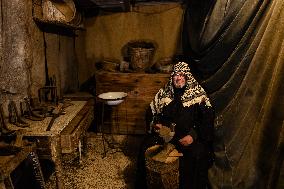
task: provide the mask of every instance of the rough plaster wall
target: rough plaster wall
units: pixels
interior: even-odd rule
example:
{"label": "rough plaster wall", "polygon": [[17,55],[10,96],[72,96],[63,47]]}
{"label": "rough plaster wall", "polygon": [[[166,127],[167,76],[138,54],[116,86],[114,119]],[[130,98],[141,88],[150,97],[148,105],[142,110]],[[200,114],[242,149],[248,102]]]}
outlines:
{"label": "rough plaster wall", "polygon": [[39,88],[45,86],[45,61],[44,38],[46,39],[47,48],[46,51],[49,76],[56,75],[58,91],[60,96],[64,93],[78,90],[78,62],[75,54],[82,54],[81,57],[85,54],[75,52],[74,43],[74,37],[67,36],[56,33],[43,33],[35,23],[32,17],[32,0],[0,0],[1,4],[0,25],[0,29],[1,33],[0,38],[0,52],[1,56],[0,69],[0,103],[3,103],[4,110],[7,115],[7,105],[10,100],[14,100],[18,103],[28,96],[33,97],[37,97]]}
{"label": "rough plaster wall", "polygon": [[155,54],[154,61],[155,61],[161,58],[173,56],[176,52],[177,47],[177,43],[179,39],[183,12],[181,5],[177,4],[172,4],[166,5],[159,5],[143,6],[132,12],[107,14],[100,14],[99,16],[86,19],[86,44],[87,60],[89,65],[93,65],[95,62],[103,60],[105,58],[118,60],[122,60],[122,49],[130,40],[139,40],[143,39],[157,42],[158,47]]}
{"label": "rough plaster wall", "polygon": [[4,107],[8,100],[13,100],[18,101],[22,99],[27,96],[30,92],[30,79],[29,81],[30,73],[28,70],[30,70],[32,63],[30,37],[30,33],[29,29],[26,25],[27,19],[26,13],[28,12],[29,8],[26,3],[26,1],[6,0],[1,0],[1,48],[0,87],[1,93],[0,97],[1,103],[4,103]]}

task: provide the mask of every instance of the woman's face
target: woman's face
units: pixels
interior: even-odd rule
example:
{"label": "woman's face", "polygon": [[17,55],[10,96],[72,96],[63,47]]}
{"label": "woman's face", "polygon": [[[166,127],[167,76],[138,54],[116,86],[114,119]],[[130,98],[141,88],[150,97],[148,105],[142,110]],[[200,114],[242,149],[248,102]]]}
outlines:
{"label": "woman's face", "polygon": [[173,77],[173,84],[175,88],[183,88],[185,86],[186,82],[186,77],[182,72],[178,72],[174,74]]}

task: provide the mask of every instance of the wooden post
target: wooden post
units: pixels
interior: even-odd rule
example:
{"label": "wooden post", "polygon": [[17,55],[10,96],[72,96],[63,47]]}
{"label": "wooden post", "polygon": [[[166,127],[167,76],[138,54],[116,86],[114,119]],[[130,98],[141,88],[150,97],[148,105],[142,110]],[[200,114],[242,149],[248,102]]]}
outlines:
{"label": "wooden post", "polygon": [[55,173],[56,179],[57,189],[64,189],[62,174],[63,172],[62,164],[62,160],[61,155],[62,157],[61,148],[61,139],[60,135],[56,135],[52,137],[51,138],[51,158],[54,163],[55,167]]}

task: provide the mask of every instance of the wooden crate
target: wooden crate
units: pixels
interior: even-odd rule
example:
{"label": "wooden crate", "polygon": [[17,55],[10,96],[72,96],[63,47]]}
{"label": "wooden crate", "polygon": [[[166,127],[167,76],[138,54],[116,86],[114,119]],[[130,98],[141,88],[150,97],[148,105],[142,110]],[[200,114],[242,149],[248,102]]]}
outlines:
{"label": "wooden crate", "polygon": [[[105,104],[105,119],[104,126],[107,131],[113,131],[114,133],[129,134],[144,134],[146,126],[145,123],[145,112],[158,90],[166,84],[169,78],[169,74],[157,74],[135,73],[119,73],[100,71],[96,73],[96,91],[97,95],[106,92],[114,91],[118,91],[127,92],[128,96],[126,98],[124,102],[116,107],[109,107]],[[98,124],[100,124],[101,113],[102,109],[101,101],[97,97],[96,108],[96,114],[98,119]],[[118,128],[114,120],[117,118],[119,124]],[[111,127],[112,129],[108,128]]]}

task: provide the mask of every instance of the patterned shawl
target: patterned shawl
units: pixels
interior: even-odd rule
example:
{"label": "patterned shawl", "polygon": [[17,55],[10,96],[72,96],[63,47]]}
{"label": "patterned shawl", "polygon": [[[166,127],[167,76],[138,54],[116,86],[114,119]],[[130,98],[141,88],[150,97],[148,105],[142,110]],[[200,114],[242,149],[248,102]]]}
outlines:
{"label": "patterned shawl", "polygon": [[209,99],[206,94],[205,90],[201,87],[190,72],[190,70],[187,63],[183,62],[178,62],[178,63],[174,65],[172,73],[168,83],[162,88],[161,88],[155,96],[154,100],[152,101],[150,105],[152,112],[153,115],[161,113],[163,107],[166,106],[173,100],[174,96],[174,91],[172,78],[175,73],[180,72],[186,75],[186,82],[185,91],[181,98],[182,103],[184,107],[188,107],[197,103],[200,103],[205,100],[206,106],[211,106]]}

